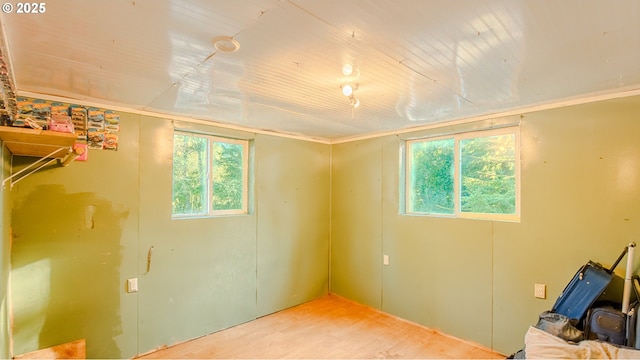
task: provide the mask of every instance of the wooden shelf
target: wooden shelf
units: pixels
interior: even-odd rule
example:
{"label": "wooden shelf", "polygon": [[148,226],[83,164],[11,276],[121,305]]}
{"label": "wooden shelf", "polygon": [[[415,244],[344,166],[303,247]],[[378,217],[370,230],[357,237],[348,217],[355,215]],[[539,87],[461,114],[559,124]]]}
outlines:
{"label": "wooden shelf", "polygon": [[77,135],[74,133],[67,133],[43,130],[5,126],[0,126],[0,140],[2,140],[12,154],[19,156],[28,156],[44,158],[61,158],[66,155],[77,140]]}

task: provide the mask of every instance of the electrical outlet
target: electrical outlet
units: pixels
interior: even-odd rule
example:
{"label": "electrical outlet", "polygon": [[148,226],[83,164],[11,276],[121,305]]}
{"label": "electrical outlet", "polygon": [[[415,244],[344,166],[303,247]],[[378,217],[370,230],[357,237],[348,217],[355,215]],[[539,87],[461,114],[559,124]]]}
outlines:
{"label": "electrical outlet", "polygon": [[534,287],[534,295],[536,298],[545,299],[546,297],[546,285],[544,284],[535,284]]}
{"label": "electrical outlet", "polygon": [[388,266],[390,264],[389,261],[389,255],[383,255],[383,265]]}
{"label": "electrical outlet", "polygon": [[129,278],[131,279],[127,279],[127,290],[129,293],[133,293],[138,291],[138,279],[136,278]]}

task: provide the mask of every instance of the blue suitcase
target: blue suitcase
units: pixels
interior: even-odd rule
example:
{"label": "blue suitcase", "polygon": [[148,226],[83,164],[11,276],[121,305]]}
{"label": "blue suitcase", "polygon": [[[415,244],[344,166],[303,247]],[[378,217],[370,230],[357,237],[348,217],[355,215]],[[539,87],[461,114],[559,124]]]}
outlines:
{"label": "blue suitcase", "polygon": [[610,305],[606,306],[591,307],[588,311],[585,323],[584,338],[587,340],[598,340],[620,345],[626,345],[627,341],[627,315],[616,307]]}
{"label": "blue suitcase", "polygon": [[589,309],[598,298],[604,291],[613,279],[613,272],[615,268],[628,251],[627,246],[622,253],[611,267],[608,270],[598,263],[591,261],[581,267],[557,299],[551,311],[566,316],[570,319],[575,319],[581,322]]}

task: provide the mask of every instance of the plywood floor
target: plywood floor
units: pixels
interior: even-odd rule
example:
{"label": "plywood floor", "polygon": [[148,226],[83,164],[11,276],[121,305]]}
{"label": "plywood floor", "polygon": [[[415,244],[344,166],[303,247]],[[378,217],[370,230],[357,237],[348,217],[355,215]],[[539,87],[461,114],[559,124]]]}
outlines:
{"label": "plywood floor", "polygon": [[328,296],[203,337],[154,352],[141,357],[145,359],[345,359],[384,359],[389,358],[436,359],[498,359],[506,357],[488,349],[460,340],[380,312],[374,309],[355,303],[334,295]]}

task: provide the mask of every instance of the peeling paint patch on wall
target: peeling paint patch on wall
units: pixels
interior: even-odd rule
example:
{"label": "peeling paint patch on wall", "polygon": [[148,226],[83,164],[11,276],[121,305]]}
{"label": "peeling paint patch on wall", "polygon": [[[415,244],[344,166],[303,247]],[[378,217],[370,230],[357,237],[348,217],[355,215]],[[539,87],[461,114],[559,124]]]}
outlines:
{"label": "peeling paint patch on wall", "polygon": [[113,290],[121,287],[120,280],[122,224],[129,214],[124,210],[106,200],[98,198],[92,193],[67,193],[62,185],[41,185],[23,197],[18,196],[13,212],[12,277],[12,288],[14,327],[14,354],[20,354],[80,339],[87,339],[87,351],[93,357],[120,358],[121,353],[113,338],[122,333],[121,325],[119,292]]}

